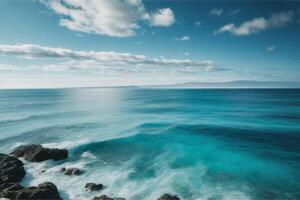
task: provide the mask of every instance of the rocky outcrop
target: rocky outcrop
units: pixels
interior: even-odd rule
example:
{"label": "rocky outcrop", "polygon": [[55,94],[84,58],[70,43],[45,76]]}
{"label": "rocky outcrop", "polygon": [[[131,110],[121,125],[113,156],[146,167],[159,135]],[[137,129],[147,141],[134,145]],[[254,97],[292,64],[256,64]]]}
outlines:
{"label": "rocky outcrop", "polygon": [[[53,199],[60,200],[61,198],[58,191],[56,187],[53,183],[47,182],[40,184],[36,187],[24,187],[18,183],[23,179],[24,175],[25,177],[25,172],[23,164],[19,159],[9,155],[0,153],[0,199],[17,199],[15,200],[24,199],[32,200],[35,199]],[[21,150],[15,153],[17,154],[21,154]]]}
{"label": "rocky outcrop", "polygon": [[39,199],[44,200],[49,199],[53,200],[53,199],[57,200],[61,200],[61,198],[58,191],[56,187],[53,183],[49,182],[45,182],[45,183],[40,184],[36,187],[24,187],[17,183],[13,183],[3,184],[0,185],[0,198],[17,199],[15,200],[24,199]]}
{"label": "rocky outcrop", "polygon": [[25,172],[22,161],[14,157],[10,156],[9,155],[0,153],[0,184],[4,183],[8,183],[19,182],[22,180],[25,175]]}
{"label": "rocky outcrop", "polygon": [[163,195],[156,200],[180,200],[180,198],[175,195],[174,196],[169,194],[165,194]]}
{"label": "rocky outcrop", "polygon": [[88,191],[98,191],[104,188],[103,184],[88,183],[85,185],[85,189]]}
{"label": "rocky outcrop", "polygon": [[76,168],[64,168],[64,166],[61,170],[61,172],[65,173],[64,174],[69,176],[74,175],[80,175],[84,173],[84,171],[80,169]]}
{"label": "rocky outcrop", "polygon": [[96,196],[91,200],[127,200],[124,198],[113,198],[109,197],[106,195],[102,195],[100,196]]}
{"label": "rocky outcrop", "polygon": [[42,147],[41,145],[33,144],[31,145],[23,145],[18,147],[14,150],[11,153],[12,156],[17,157],[24,157],[24,159],[30,162],[40,162],[51,159],[56,161],[59,160],[66,159],[68,156],[68,151],[65,149],[60,149],[52,148],[54,149],[46,148]]}

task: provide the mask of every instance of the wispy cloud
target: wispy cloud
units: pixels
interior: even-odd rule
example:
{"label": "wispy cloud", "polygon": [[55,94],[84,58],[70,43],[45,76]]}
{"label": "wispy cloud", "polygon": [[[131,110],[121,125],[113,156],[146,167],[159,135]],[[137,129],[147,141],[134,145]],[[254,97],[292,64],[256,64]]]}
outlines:
{"label": "wispy cloud", "polygon": [[266,48],[267,53],[268,52],[272,52],[275,51],[276,47],[275,49],[275,46],[270,46]]}
{"label": "wispy cloud", "polygon": [[291,11],[287,11],[285,12],[277,13],[273,13],[270,18],[266,19],[263,17],[255,18],[249,21],[247,21],[243,22],[240,26],[236,26],[236,25],[232,23],[225,25],[214,32],[214,34],[224,33],[225,32],[229,32],[233,34],[234,35],[241,36],[253,34],[258,33],[265,30],[273,28],[280,27],[287,25],[292,19],[294,15],[295,14]]}
{"label": "wispy cloud", "polygon": [[197,28],[198,27],[202,25],[202,22],[200,21],[195,21],[194,24]]}
{"label": "wispy cloud", "polygon": [[[143,55],[138,55],[127,53],[123,53],[100,51],[74,51],[70,49],[49,47],[30,44],[22,44],[18,45],[0,45],[0,55],[4,55],[20,57],[30,57],[34,59],[47,58],[52,58],[58,62],[54,64],[50,64],[39,66],[30,66],[35,69],[58,71],[80,70],[87,71],[93,71],[112,72],[110,71],[119,72],[124,72],[149,71],[153,67],[159,70],[161,69],[174,68],[196,68],[199,70],[209,71],[215,69],[217,65],[212,61],[194,61],[186,59],[175,59],[153,58],[149,58]],[[2,65],[7,69],[14,66]]]}
{"label": "wispy cloud", "polygon": [[43,0],[41,1],[57,14],[61,16],[59,23],[62,26],[74,31],[118,37],[128,37],[136,34],[135,30],[140,28],[139,21],[143,21],[147,22],[152,26],[162,26],[166,27],[172,25],[175,21],[175,16],[173,12],[170,8],[163,8],[151,13],[147,12],[141,0],[116,0],[112,1],[92,0],[87,1],[69,0]]}
{"label": "wispy cloud", "polygon": [[221,16],[223,12],[223,9],[219,8],[216,8],[211,10],[210,9],[209,14],[212,16]]}
{"label": "wispy cloud", "polygon": [[227,14],[230,16],[234,16],[240,13],[240,9],[236,9],[231,11]]}
{"label": "wispy cloud", "polygon": [[190,40],[190,37],[188,36],[181,36],[183,37],[175,38],[176,41],[186,41]]}

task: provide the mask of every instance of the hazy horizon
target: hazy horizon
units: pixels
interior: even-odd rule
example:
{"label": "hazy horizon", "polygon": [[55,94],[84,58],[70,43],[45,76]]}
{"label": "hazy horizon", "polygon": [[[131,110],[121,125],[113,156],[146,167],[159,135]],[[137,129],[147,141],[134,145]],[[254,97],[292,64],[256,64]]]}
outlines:
{"label": "hazy horizon", "polygon": [[171,84],[159,84],[137,85],[118,85],[96,86],[75,86],[53,87],[20,87],[12,88],[14,87],[8,88],[0,88],[0,89],[62,89],[83,88],[108,88],[129,87],[152,88],[187,88],[220,89],[224,88],[225,89],[267,89],[269,88],[274,89],[278,88],[279,89],[300,89],[300,81],[263,81],[241,80],[234,80],[236,81],[218,82],[183,82]]}

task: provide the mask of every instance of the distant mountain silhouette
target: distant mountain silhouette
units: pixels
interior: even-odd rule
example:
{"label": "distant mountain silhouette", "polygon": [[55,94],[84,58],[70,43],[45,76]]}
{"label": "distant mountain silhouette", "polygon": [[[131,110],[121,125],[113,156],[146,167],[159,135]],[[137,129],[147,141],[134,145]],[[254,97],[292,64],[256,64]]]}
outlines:
{"label": "distant mountain silhouette", "polygon": [[237,80],[239,81],[221,82],[191,82],[174,84],[166,85],[160,85],[150,86],[152,87],[156,87],[177,88],[300,88],[300,82],[277,81],[255,81],[241,80]]}

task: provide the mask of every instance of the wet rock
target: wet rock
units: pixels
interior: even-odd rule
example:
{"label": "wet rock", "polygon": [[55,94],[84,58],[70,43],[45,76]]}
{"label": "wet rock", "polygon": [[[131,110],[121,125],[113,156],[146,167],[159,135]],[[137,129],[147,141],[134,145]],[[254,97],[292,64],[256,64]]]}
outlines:
{"label": "wet rock", "polygon": [[24,159],[30,162],[40,162],[51,159],[56,161],[59,160],[66,159],[68,156],[68,151],[65,149],[55,149],[45,148],[40,145],[34,144],[30,145],[21,145],[11,152],[11,155],[15,157],[24,157]]}
{"label": "wet rock", "polygon": [[92,200],[114,200],[114,199],[109,197],[106,195],[100,195],[102,196],[97,197],[99,196],[95,196]]}
{"label": "wet rock", "polygon": [[91,200],[127,200],[124,198],[113,198],[109,197],[106,195],[102,195],[100,196],[96,196]]}
{"label": "wet rock", "polygon": [[88,183],[85,185],[85,189],[88,191],[98,191],[104,188],[103,184]]}
{"label": "wet rock", "polygon": [[56,187],[53,183],[49,182],[45,182],[45,183],[40,184],[36,187],[29,187],[25,188],[22,186],[18,184],[7,184],[5,188],[0,191],[0,198],[17,199],[15,200],[24,199],[29,199],[27,200],[36,199],[52,199],[61,200],[61,198],[58,191]]}
{"label": "wet rock", "polygon": [[61,171],[62,172],[66,175],[70,175],[68,176],[73,175],[80,175],[84,173],[84,171],[80,169],[76,168],[62,168]]}
{"label": "wet rock", "polygon": [[23,189],[24,187],[22,186],[18,183],[4,183],[0,184],[0,191],[14,191]]}
{"label": "wet rock", "polygon": [[19,182],[22,180],[25,175],[25,172],[22,161],[14,157],[10,156],[9,155],[0,153],[0,184],[4,183]]}
{"label": "wet rock", "polygon": [[156,200],[180,200],[180,198],[175,195],[174,196],[169,194],[165,194],[163,195]]}

